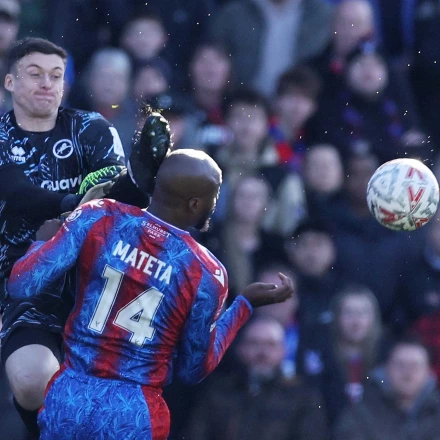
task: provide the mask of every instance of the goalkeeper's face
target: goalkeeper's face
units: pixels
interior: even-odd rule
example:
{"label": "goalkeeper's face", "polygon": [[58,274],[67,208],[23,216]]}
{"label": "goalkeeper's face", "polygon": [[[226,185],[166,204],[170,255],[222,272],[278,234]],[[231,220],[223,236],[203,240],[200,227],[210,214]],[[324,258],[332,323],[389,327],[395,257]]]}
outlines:
{"label": "goalkeeper's face", "polygon": [[47,117],[57,113],[59,107],[63,96],[65,64],[63,60],[60,56],[53,54],[49,55],[37,52],[33,52],[21,58],[6,76],[5,81],[5,88],[11,92],[14,105],[14,110],[18,110],[22,112],[27,116],[31,118],[38,118]]}

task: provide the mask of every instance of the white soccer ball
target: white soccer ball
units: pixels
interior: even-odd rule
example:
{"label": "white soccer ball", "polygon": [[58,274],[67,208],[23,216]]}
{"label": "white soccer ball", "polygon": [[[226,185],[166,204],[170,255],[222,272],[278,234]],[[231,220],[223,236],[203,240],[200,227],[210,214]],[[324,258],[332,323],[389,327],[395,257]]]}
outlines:
{"label": "white soccer ball", "polygon": [[370,211],[379,223],[390,229],[397,230],[410,231],[420,228],[430,220],[436,213],[439,201],[439,186],[436,178],[429,168],[418,160],[402,158],[389,161],[380,166],[375,172],[368,183],[367,192],[367,200]]}

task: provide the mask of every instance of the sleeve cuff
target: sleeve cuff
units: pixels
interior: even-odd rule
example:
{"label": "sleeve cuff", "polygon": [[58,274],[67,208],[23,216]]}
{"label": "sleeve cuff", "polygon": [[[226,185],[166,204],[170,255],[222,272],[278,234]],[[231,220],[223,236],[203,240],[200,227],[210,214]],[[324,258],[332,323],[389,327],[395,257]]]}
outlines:
{"label": "sleeve cuff", "polygon": [[68,194],[62,199],[61,204],[61,212],[63,213],[73,211],[78,205],[82,199],[84,195]]}
{"label": "sleeve cuff", "polygon": [[236,297],[238,298],[236,299],[239,299],[243,301],[246,305],[251,313],[252,314],[254,309],[253,308],[253,307],[249,301],[242,295],[240,295]]}

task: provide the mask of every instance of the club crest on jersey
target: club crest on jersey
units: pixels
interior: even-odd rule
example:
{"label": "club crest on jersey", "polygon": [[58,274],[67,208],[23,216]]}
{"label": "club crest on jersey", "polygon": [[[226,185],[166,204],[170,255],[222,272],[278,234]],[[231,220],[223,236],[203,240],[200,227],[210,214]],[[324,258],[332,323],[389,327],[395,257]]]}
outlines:
{"label": "club crest on jersey", "polygon": [[66,219],[66,222],[72,222],[76,220],[82,213],[82,211],[81,209],[77,209],[71,213]]}
{"label": "club crest on jersey", "polygon": [[69,157],[72,155],[74,148],[71,140],[69,139],[63,139],[56,142],[53,147],[53,155],[59,159],[64,159]]}
{"label": "club crest on jersey", "polygon": [[223,271],[220,269],[216,269],[213,275],[220,283],[224,288],[225,281],[224,276],[224,275]]}

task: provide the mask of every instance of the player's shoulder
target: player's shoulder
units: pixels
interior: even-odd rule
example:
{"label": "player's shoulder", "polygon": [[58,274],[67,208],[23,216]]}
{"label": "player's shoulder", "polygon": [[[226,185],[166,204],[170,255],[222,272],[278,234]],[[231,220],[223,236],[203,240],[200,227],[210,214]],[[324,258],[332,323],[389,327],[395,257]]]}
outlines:
{"label": "player's shoulder", "polygon": [[95,209],[103,210],[114,213],[128,213],[132,215],[142,214],[142,210],[140,208],[130,205],[128,205],[110,198],[104,198],[92,200],[80,206],[89,210],[97,210]]}
{"label": "player's shoulder", "polygon": [[72,108],[60,108],[59,113],[60,118],[75,120],[81,124],[83,129],[90,127],[104,128],[112,126],[112,125],[103,115],[98,112],[84,110]]}
{"label": "player's shoulder", "polygon": [[[124,214],[128,214],[132,217],[143,212],[138,208],[123,204],[112,199],[96,199],[83,204],[74,210],[66,219],[67,224],[75,222],[78,218],[81,223],[92,221],[96,221],[104,217],[112,217],[116,219],[120,219],[124,217]],[[139,213],[135,212],[137,208]]]}
{"label": "player's shoulder", "polygon": [[103,199],[93,200],[86,204],[90,209],[95,210],[99,210],[104,211],[104,215],[114,217],[119,222],[125,222],[129,221],[129,224],[137,223],[145,219],[145,212],[141,208],[131,205],[126,204],[113,199],[105,198]]}
{"label": "player's shoulder", "polygon": [[69,217],[77,218],[81,215],[85,214],[86,215],[94,215],[94,213],[110,214],[117,210],[117,207],[115,206],[118,202],[112,199],[95,199],[81,205],[74,211],[72,213],[67,219],[67,221],[72,221],[72,218],[69,219]]}
{"label": "player's shoulder", "polygon": [[7,112],[0,116],[0,131],[3,138],[3,134],[6,134],[13,125],[11,116],[12,114],[12,109],[11,111]]}
{"label": "player's shoulder", "polygon": [[227,283],[227,274],[226,270],[224,266],[220,261],[211,251],[191,237],[191,240],[186,240],[187,244],[194,256],[206,272],[216,278],[224,287]]}

